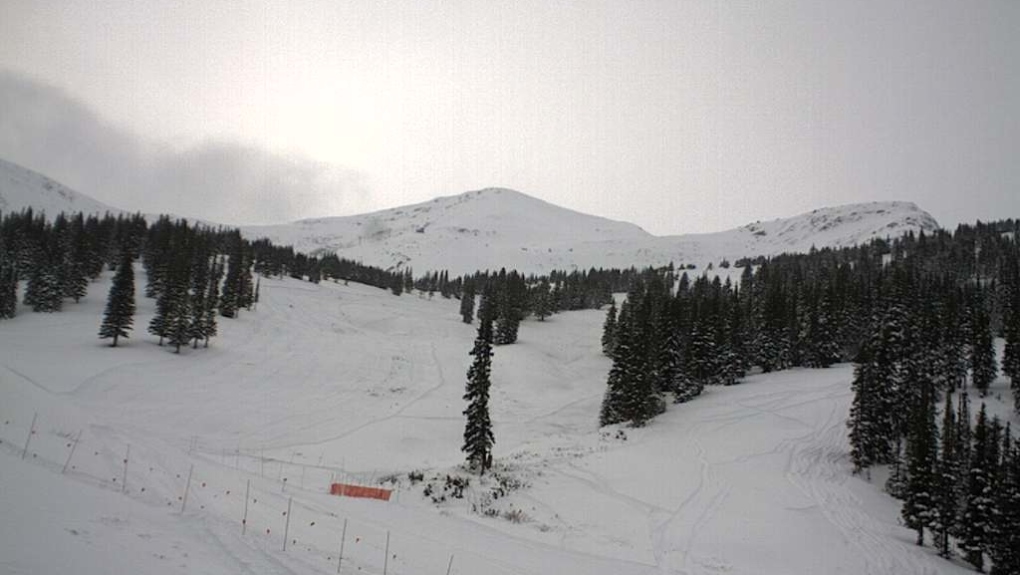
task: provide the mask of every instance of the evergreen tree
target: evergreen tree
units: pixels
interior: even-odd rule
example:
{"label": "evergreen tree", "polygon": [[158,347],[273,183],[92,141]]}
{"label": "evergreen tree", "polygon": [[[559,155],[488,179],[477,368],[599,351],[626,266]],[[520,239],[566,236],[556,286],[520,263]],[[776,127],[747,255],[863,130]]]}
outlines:
{"label": "evergreen tree", "polygon": [[891,446],[888,435],[887,417],[883,397],[883,383],[879,378],[870,347],[866,345],[860,351],[854,369],[852,384],[853,395],[850,414],[847,424],[850,429],[851,458],[854,464],[855,472],[859,472],[877,463],[888,463],[891,459]]}
{"label": "evergreen tree", "polygon": [[544,321],[552,312],[552,305],[550,291],[550,287],[547,281],[544,279],[532,288],[532,311],[539,321]]}
{"label": "evergreen tree", "polygon": [[499,345],[506,345],[516,343],[518,336],[519,325],[523,317],[525,286],[522,278],[515,272],[507,274],[505,270],[501,270],[496,282],[495,301],[495,307],[494,344]]}
{"label": "evergreen tree", "polygon": [[973,306],[971,318],[971,354],[970,358],[972,381],[973,385],[980,393],[982,397],[986,396],[990,385],[995,378],[997,369],[989,316],[982,303],[979,299]]}
{"label": "evergreen tree", "polygon": [[610,306],[607,312],[606,318],[603,325],[603,331],[601,341],[603,354],[609,357],[613,357],[613,351],[615,347],[616,339],[617,315],[617,309],[614,301]]}
{"label": "evergreen tree", "polygon": [[617,319],[615,350],[613,354],[613,364],[607,380],[607,388],[600,412],[600,426],[622,422],[629,422],[635,427],[639,427],[662,411],[662,402],[650,366],[648,338],[648,330],[642,328],[651,324],[645,320],[651,316],[652,301],[639,284],[632,289]]}
{"label": "evergreen tree", "polygon": [[983,571],[985,550],[989,547],[994,503],[992,487],[992,476],[994,472],[994,463],[992,459],[993,448],[991,438],[990,427],[984,404],[982,404],[973,433],[973,448],[969,463],[967,489],[960,529],[958,546],[964,553],[964,559],[979,571]]}
{"label": "evergreen tree", "polygon": [[232,239],[232,245],[227,264],[226,273],[219,304],[220,313],[223,317],[232,318],[237,317],[238,310],[242,305],[242,297],[240,291],[242,287],[243,249],[239,236]]}
{"label": "evergreen tree", "polygon": [[1013,393],[1015,411],[1020,412],[1020,278],[1017,271],[1018,263],[1011,258],[1011,268],[1008,277],[1005,299],[1006,303],[1002,319],[1005,344],[1002,366],[1002,373],[1010,378],[1010,386]]}
{"label": "evergreen tree", "polygon": [[160,288],[156,303],[156,307],[155,312],[148,326],[149,333],[159,337],[158,345],[162,346],[169,333],[169,319],[171,311],[173,295],[167,289]]}
{"label": "evergreen tree", "polygon": [[18,284],[16,267],[13,263],[5,259],[2,253],[3,247],[0,243],[0,319],[9,319],[15,317],[17,310],[17,292]]}
{"label": "evergreen tree", "polygon": [[29,276],[25,294],[25,302],[31,305],[34,312],[59,312],[62,308],[63,293],[60,276],[56,267],[40,261],[31,271]]}
{"label": "evergreen tree", "polygon": [[[203,333],[204,339],[204,347],[208,347],[210,339],[218,334],[217,315],[217,310],[219,306],[219,288],[223,275],[223,266],[215,258],[211,264],[211,268],[208,278],[208,283],[205,290],[204,329]],[[256,301],[258,294],[258,283],[256,286]]]}
{"label": "evergreen tree", "polygon": [[119,337],[128,338],[128,330],[132,328],[135,309],[134,275],[132,254],[127,250],[122,250],[121,262],[115,275],[109,292],[103,319],[99,332],[100,339],[112,338],[111,347],[117,347]]}
{"label": "evergreen tree", "polygon": [[1010,434],[1006,432],[1003,442],[1002,473],[1003,479],[1000,487],[997,491],[997,511],[994,533],[995,537],[989,554],[993,564],[991,571],[992,575],[1011,575],[1020,573],[1020,439],[1013,441]]}
{"label": "evergreen tree", "polygon": [[203,340],[207,340],[207,291],[211,271],[208,239],[200,236],[196,238],[193,259],[190,272],[190,315],[188,329],[188,335],[192,343],[192,348],[197,349],[198,343]]}
{"label": "evergreen tree", "polygon": [[474,318],[475,304],[475,284],[471,281],[465,281],[462,291],[460,301],[460,314],[463,322],[467,324],[471,324]]}
{"label": "evergreen tree", "polygon": [[919,381],[922,392],[919,404],[914,406],[911,412],[910,432],[907,441],[907,477],[904,502],[901,513],[906,525],[917,532],[917,545],[924,545],[924,528],[932,528],[937,522],[937,504],[935,496],[937,486],[936,467],[936,457],[938,441],[935,413],[935,396],[932,381]]}
{"label": "evergreen tree", "polygon": [[479,312],[479,327],[474,346],[470,353],[475,358],[467,373],[467,383],[464,398],[469,404],[463,413],[467,419],[464,434],[464,444],[461,450],[466,453],[469,467],[478,471],[480,475],[492,467],[492,448],[494,441],[488,403],[489,399],[491,363],[493,342],[492,295],[490,290],[486,289],[482,297]]}
{"label": "evergreen tree", "polygon": [[935,511],[932,529],[935,545],[938,549],[940,555],[947,558],[951,556],[950,537],[957,523],[958,507],[957,487],[959,482],[959,468],[958,427],[952,399],[952,391],[947,389],[943,413],[941,436],[941,447],[936,468],[934,495],[935,501]]}
{"label": "evergreen tree", "polygon": [[63,296],[71,298],[77,303],[87,294],[87,288],[90,280],[89,273],[89,252],[88,239],[85,234],[83,215],[79,212],[69,223],[61,245],[62,257],[62,283]]}

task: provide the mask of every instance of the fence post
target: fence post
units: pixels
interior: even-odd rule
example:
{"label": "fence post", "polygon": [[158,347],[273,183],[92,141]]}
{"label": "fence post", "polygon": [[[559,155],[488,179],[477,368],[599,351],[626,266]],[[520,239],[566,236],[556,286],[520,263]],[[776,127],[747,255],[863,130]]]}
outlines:
{"label": "fence post", "polygon": [[246,522],[248,511],[249,498],[250,490],[250,486],[251,480],[248,478],[246,486],[246,493],[244,505],[244,513],[242,521],[242,535],[244,535],[246,531]]}
{"label": "fence post", "polygon": [[83,430],[80,430],[76,437],[64,466],[61,472],[63,475],[67,470],[72,457],[80,440]]}
{"label": "fence post", "polygon": [[33,418],[27,438],[25,444],[22,455],[22,459],[25,459],[30,442],[31,438],[35,433],[35,426],[38,414],[39,413],[35,412]]}
{"label": "fence post", "polygon": [[283,545],[283,551],[286,551],[287,544],[287,540],[289,536],[289,526],[291,514],[292,498],[291,496],[288,500],[288,506],[286,514],[286,518],[284,538]]}
{"label": "fence post", "polygon": [[385,548],[384,565],[383,575],[386,575],[388,570],[389,545],[390,543],[390,532],[388,529]]}
{"label": "fence post", "polygon": [[126,454],[124,460],[124,469],[122,485],[122,493],[126,493],[126,485],[128,469],[128,465],[130,454],[130,444],[128,444]]}
{"label": "fence post", "polygon": [[343,526],[341,541],[340,551],[338,561],[337,574],[340,575],[342,561],[344,550],[346,534],[348,520],[349,519],[345,518]]}
{"label": "fence post", "polygon": [[191,480],[193,472],[194,465],[191,465],[188,476],[186,484],[186,489],[183,497],[181,510],[181,514],[183,514],[185,510],[189,492]]}

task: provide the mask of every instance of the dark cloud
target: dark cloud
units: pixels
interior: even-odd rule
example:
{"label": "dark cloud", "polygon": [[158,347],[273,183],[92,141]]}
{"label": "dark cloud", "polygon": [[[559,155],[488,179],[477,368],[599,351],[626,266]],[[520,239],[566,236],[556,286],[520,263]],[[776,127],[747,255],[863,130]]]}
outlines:
{"label": "dark cloud", "polygon": [[118,127],[60,89],[14,73],[0,71],[0,156],[46,175],[110,205],[132,211],[168,213],[226,223],[273,223],[334,214],[367,194],[360,173],[302,157],[274,154],[253,146],[225,141],[210,141],[183,149],[175,149],[168,144],[150,141]]}

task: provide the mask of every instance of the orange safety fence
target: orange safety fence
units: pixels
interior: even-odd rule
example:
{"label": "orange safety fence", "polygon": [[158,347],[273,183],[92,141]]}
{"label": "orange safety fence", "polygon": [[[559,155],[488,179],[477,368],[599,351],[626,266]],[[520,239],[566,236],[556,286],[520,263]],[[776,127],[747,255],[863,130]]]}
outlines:
{"label": "orange safety fence", "polygon": [[361,498],[368,498],[389,501],[391,494],[391,490],[379,488],[369,487],[339,483],[332,483],[330,491],[331,495]]}

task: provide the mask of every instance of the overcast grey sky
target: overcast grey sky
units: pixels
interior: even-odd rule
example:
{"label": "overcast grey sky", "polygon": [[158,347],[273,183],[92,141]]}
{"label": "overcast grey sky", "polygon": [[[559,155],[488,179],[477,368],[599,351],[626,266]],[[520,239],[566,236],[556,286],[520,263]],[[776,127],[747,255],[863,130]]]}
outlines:
{"label": "overcast grey sky", "polygon": [[622,1],[338,0],[229,2],[141,0],[119,2],[4,0],[0,5],[0,141],[0,157],[31,167],[108,203],[129,209],[172,212],[231,223],[263,223],[380,209],[489,186],[510,187],[568,208],[633,222],[656,234],[712,231],[841,203],[891,199],[915,201],[945,224],[1020,215],[1020,1],[1000,1]]}

